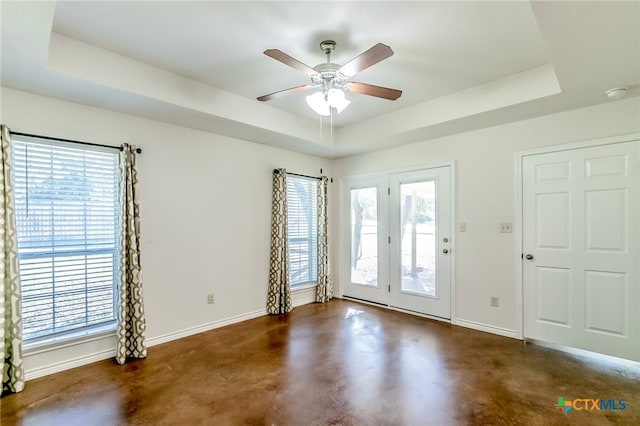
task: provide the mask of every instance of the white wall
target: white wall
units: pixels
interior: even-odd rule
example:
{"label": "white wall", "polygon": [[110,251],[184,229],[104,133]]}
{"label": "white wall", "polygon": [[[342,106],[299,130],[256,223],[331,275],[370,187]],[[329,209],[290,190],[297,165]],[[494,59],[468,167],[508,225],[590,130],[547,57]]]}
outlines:
{"label": "white wall", "polygon": [[[520,320],[516,315],[515,254],[520,252],[515,246],[514,234],[499,234],[499,222],[515,222],[515,212],[516,152],[535,148],[632,133],[640,131],[640,97],[629,99],[441,138],[338,160],[334,164],[334,177],[342,177],[451,160],[456,161],[456,222],[467,222],[467,233],[456,232],[456,296],[454,321],[460,324],[509,336],[515,336]],[[490,296],[499,296],[500,308],[489,307]],[[337,201],[332,212],[334,216],[338,214]],[[339,237],[336,232],[334,242]]]}
{"label": "white wall", "polygon": [[[126,142],[142,147],[143,153],[139,157],[139,176],[141,193],[142,261],[148,342],[155,344],[243,319],[265,314],[268,274],[271,198],[271,172],[278,166],[302,174],[319,175],[320,168],[330,175],[330,161],[271,147],[123,114],[2,88],[2,122],[15,131],[115,145]],[[79,345],[72,345],[52,351],[28,352],[24,359],[28,379],[114,355],[114,337],[107,336]],[[314,289],[294,295],[294,305],[312,301]],[[210,306],[206,303],[206,293],[215,293],[216,303]]]}
{"label": "white wall", "polygon": [[[294,172],[317,175],[322,167],[327,175],[338,177],[451,160],[456,160],[456,194],[457,222],[467,222],[467,233],[456,233],[456,320],[461,324],[513,336],[517,327],[515,296],[514,235],[498,233],[499,222],[514,222],[515,200],[515,153],[524,150],[640,131],[640,105],[638,97],[592,107],[432,140],[334,161],[319,158],[128,115],[2,88],[0,121],[18,131],[117,145],[125,141],[144,148],[139,160],[143,246],[142,260],[149,343],[155,344],[243,319],[265,314],[270,230],[271,172],[274,167],[285,167]],[[83,344],[61,347],[54,351],[30,352],[25,358],[28,379],[113,355],[113,337],[107,336]],[[337,184],[330,185],[334,277],[338,277],[339,241]],[[313,290],[294,295],[294,304],[312,301]],[[500,308],[489,308],[489,296],[500,296]],[[216,304],[206,305],[206,293],[216,293]]]}

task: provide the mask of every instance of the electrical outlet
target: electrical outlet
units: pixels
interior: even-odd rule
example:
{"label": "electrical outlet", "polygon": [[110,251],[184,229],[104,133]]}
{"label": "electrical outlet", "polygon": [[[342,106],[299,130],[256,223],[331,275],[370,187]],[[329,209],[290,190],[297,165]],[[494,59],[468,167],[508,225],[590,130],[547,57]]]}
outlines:
{"label": "electrical outlet", "polygon": [[459,232],[466,232],[467,228],[466,222],[460,222],[459,225],[459,229],[458,227]]}
{"label": "electrical outlet", "polygon": [[499,297],[491,296],[490,299],[490,306],[495,307],[499,307]]}
{"label": "electrical outlet", "polygon": [[210,304],[214,304],[215,302],[215,295],[212,293],[207,295],[207,303]]}
{"label": "electrical outlet", "polygon": [[500,232],[503,233],[512,233],[512,223],[501,223],[500,226]]}

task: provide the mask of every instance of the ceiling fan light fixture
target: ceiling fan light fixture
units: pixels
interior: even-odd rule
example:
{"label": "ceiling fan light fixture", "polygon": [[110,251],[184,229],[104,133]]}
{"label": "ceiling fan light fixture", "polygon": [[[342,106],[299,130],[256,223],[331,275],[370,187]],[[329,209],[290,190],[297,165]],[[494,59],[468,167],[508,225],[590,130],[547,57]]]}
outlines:
{"label": "ceiling fan light fixture", "polygon": [[314,110],[318,114],[322,116],[330,116],[330,107],[329,102],[325,99],[324,94],[320,91],[319,91],[307,96],[306,97],[306,101],[310,108]]}
{"label": "ceiling fan light fixture", "polygon": [[338,114],[342,112],[351,102],[347,99],[346,99],[344,91],[338,88],[333,88],[328,90],[326,96],[323,91],[318,91],[306,97],[307,104],[318,114],[322,116],[329,116],[331,112],[331,108],[335,108]]}
{"label": "ceiling fan light fixture", "polygon": [[328,91],[327,95],[327,99],[330,106],[336,108],[338,115],[351,103],[348,99],[346,99],[344,91],[337,88],[333,88]]}

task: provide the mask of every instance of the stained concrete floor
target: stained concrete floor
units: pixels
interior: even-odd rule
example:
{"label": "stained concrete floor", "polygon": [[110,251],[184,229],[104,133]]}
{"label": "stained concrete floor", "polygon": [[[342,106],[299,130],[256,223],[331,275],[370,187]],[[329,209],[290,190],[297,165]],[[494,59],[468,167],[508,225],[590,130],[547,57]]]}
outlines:
{"label": "stained concrete floor", "polygon": [[[304,305],[285,316],[265,316],[149,348],[148,358],[118,366],[110,359],[27,382],[24,393],[6,395],[0,400],[2,425],[428,425],[588,425],[611,424],[640,425],[640,369],[637,364],[612,363],[532,345],[524,345],[521,341],[454,326],[346,300],[334,300],[327,304]],[[590,403],[580,402],[565,414],[554,407],[560,396],[567,401],[590,399],[624,399],[625,410],[594,410]]]}

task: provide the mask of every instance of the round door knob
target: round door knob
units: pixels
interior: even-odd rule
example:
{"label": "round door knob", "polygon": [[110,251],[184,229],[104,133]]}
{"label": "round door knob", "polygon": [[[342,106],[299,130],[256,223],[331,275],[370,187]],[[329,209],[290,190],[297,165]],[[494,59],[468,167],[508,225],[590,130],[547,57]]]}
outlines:
{"label": "round door knob", "polygon": [[448,254],[449,250],[445,248],[445,250],[444,248],[442,252],[445,254]]}
{"label": "round door knob", "polygon": [[533,260],[534,258],[535,257],[531,254],[528,254],[524,257],[528,260]]}

